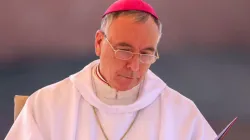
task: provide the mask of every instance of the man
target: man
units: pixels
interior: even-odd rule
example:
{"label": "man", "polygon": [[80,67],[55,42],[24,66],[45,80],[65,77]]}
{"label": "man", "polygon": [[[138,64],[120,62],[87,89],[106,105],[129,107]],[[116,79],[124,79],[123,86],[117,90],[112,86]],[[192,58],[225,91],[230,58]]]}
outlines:
{"label": "man", "polygon": [[168,86],[148,68],[159,58],[157,48],[161,35],[161,24],[157,15],[152,7],[142,0],[118,0],[109,7],[103,16],[101,29],[96,32],[95,41],[95,54],[101,58],[92,62],[86,66],[79,72],[57,83],[45,87],[37,91],[30,96],[19,116],[16,120],[6,137],[6,140],[124,140],[208,140],[212,140],[216,137],[215,133],[193,102]]}

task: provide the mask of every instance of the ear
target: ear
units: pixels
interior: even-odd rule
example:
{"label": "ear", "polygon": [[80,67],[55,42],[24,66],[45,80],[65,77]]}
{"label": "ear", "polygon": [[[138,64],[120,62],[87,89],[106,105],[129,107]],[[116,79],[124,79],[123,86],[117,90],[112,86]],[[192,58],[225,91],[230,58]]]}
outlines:
{"label": "ear", "polygon": [[100,56],[101,54],[101,49],[103,37],[103,35],[102,31],[98,30],[95,35],[95,52],[97,56]]}

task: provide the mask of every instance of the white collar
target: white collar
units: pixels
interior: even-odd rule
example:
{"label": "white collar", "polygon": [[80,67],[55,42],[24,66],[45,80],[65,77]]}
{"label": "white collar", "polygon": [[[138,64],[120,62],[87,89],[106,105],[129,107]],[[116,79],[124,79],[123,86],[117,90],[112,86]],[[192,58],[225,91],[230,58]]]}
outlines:
{"label": "white collar", "polygon": [[111,113],[124,113],[137,111],[151,104],[157,97],[161,95],[167,86],[166,86],[165,82],[161,80],[158,76],[155,75],[152,71],[148,70],[145,76],[145,80],[142,88],[141,89],[141,94],[137,100],[133,103],[128,105],[109,105],[102,102],[95,94],[94,90],[92,86],[91,73],[92,68],[100,62],[99,60],[95,60],[86,66],[79,72],[75,74],[70,76],[70,79],[72,82],[77,91],[82,95],[83,99],[89,103],[91,105],[95,107],[101,111],[103,111]]}

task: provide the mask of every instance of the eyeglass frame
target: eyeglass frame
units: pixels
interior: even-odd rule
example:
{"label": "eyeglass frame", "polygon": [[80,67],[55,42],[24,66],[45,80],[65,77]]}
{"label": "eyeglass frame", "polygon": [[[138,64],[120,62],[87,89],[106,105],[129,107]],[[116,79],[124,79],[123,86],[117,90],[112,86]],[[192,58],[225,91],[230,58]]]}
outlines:
{"label": "eyeglass frame", "polygon": [[[129,51],[121,50],[117,49],[116,50],[108,39],[105,33],[103,32],[102,32],[106,41],[107,41],[112,50],[114,51],[115,55],[116,58],[122,60],[126,60],[124,61],[129,60],[132,58],[133,58],[134,55],[139,55],[140,57],[140,59],[139,59],[141,63],[148,64],[152,64],[156,62],[156,60],[160,58],[159,55],[157,48],[156,51],[153,53],[156,55],[146,54],[136,53]],[[126,59],[123,59],[117,58],[116,54],[118,51],[127,52],[131,53],[132,54],[130,58]],[[146,63],[141,60],[141,56],[143,55],[145,56],[149,56],[153,57],[151,56],[155,57],[155,60],[154,61],[150,63]]]}

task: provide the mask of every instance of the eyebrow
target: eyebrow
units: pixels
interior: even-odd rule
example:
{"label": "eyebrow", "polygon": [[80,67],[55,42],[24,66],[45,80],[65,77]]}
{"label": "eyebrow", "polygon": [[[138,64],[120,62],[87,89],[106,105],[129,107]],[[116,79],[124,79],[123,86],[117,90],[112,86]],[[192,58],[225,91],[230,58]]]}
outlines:
{"label": "eyebrow", "polygon": [[[115,47],[120,46],[131,49],[131,48],[135,48],[130,44],[125,42],[121,42],[116,44],[115,43]],[[156,49],[153,47],[149,47],[145,48],[142,50],[140,51],[148,51],[155,52]]]}
{"label": "eyebrow", "polygon": [[116,46],[120,46],[129,48],[133,48],[133,46],[125,42],[121,42],[114,45]]}

